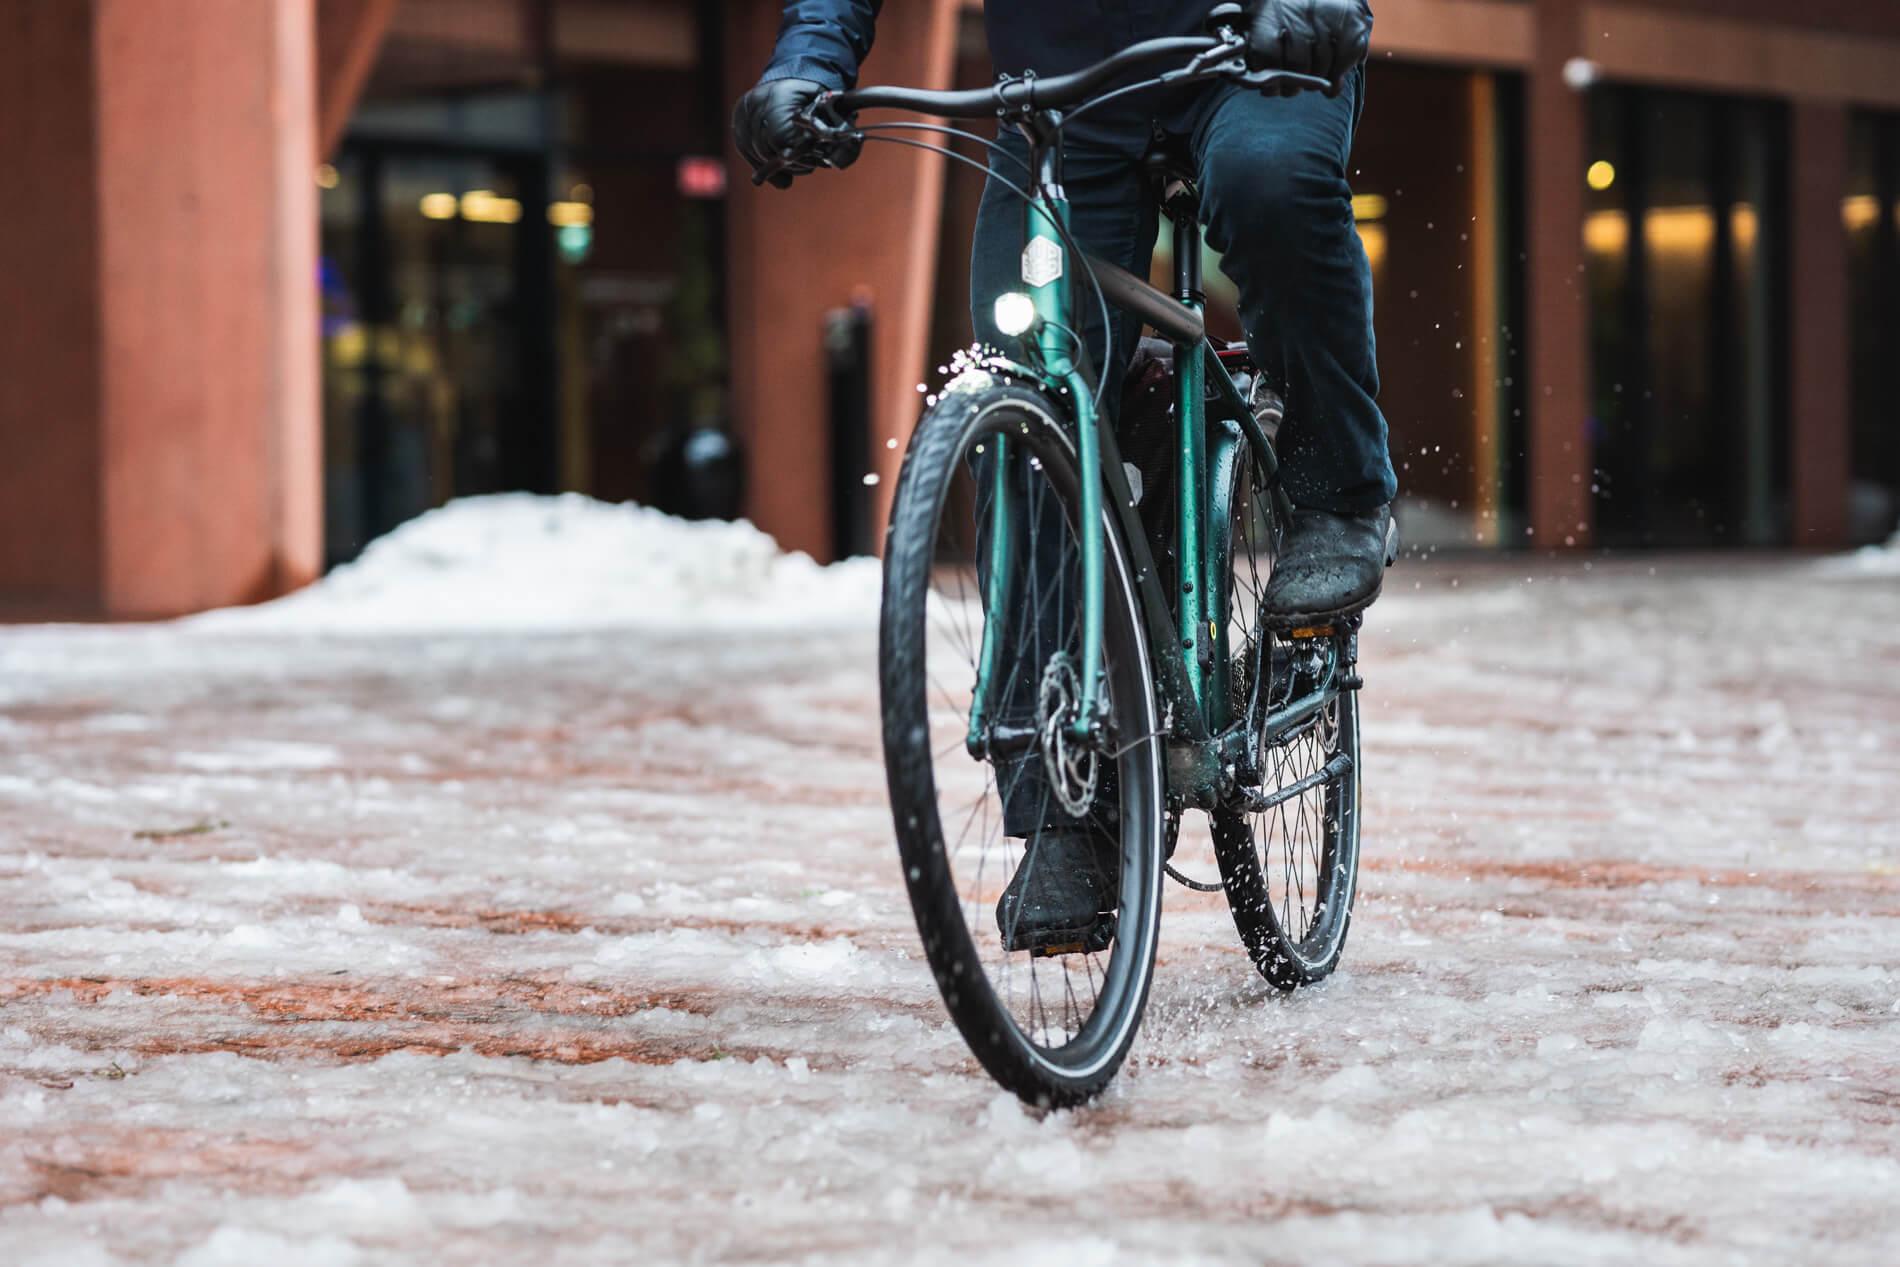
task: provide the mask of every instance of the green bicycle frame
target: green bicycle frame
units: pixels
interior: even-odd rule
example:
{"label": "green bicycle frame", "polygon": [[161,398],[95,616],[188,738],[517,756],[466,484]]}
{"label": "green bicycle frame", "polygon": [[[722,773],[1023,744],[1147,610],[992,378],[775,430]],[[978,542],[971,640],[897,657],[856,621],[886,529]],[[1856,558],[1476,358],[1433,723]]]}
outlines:
{"label": "green bicycle frame", "polygon": [[[1082,570],[1080,703],[1071,730],[1078,742],[1100,735],[1105,568],[1104,510],[1116,513],[1138,574],[1158,679],[1172,723],[1171,781],[1196,801],[1204,801],[1243,753],[1232,708],[1227,578],[1233,565],[1231,523],[1236,471],[1250,448],[1269,482],[1275,517],[1282,523],[1291,508],[1278,482],[1275,452],[1209,340],[1174,341],[1178,592],[1163,596],[1111,429],[1095,414],[1095,375],[1078,343],[1077,291],[1092,264],[1073,258],[1065,243],[1070,208],[1062,193],[1055,130],[1047,123],[1028,133],[1038,199],[1026,208],[1022,276],[1037,317],[1032,342],[1038,365],[1011,367],[1046,390],[1073,422],[1081,480],[1077,524]],[[999,435],[993,465],[984,600],[986,612],[1006,611],[1015,594],[1022,524],[1007,489],[1008,439]],[[1168,298],[1198,319],[1203,307],[1200,230],[1191,192],[1166,208],[1173,225],[1176,292]],[[986,748],[992,686],[1003,675],[1002,621],[986,619],[967,737],[972,753]]]}

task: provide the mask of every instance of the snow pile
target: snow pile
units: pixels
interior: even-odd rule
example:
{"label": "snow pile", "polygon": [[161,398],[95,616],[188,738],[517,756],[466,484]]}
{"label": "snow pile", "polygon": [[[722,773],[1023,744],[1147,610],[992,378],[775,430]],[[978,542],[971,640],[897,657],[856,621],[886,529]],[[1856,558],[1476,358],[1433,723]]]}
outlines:
{"label": "snow pile", "polygon": [[682,520],[645,507],[606,503],[576,494],[548,497],[526,494],[501,494],[457,500],[410,521],[369,545],[361,557],[301,592],[259,606],[206,613],[187,622],[196,628],[237,631],[391,632],[481,630],[565,630],[625,627],[690,629],[855,623],[875,620],[880,571],[874,559],[858,559],[824,568],[802,553],[785,553],[768,535],[747,523]]}
{"label": "snow pile", "polygon": [[1851,553],[1832,557],[1824,561],[1822,567],[1825,574],[1834,577],[1872,576],[1877,577],[1900,577],[1900,531],[1896,533],[1883,544],[1865,546]]}

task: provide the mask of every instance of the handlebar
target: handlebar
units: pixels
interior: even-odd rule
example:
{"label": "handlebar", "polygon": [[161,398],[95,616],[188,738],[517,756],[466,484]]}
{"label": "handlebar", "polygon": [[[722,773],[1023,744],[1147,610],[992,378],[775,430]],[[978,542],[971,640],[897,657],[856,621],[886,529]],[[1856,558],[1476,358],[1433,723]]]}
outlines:
{"label": "handlebar", "polygon": [[[1101,90],[1143,64],[1164,59],[1181,59],[1186,65],[1157,77],[1156,84],[1192,82],[1217,77],[1263,89],[1274,84],[1333,92],[1338,86],[1320,77],[1289,71],[1249,71],[1245,65],[1243,43],[1230,26],[1222,24],[1217,36],[1164,37],[1137,43],[1088,68],[1044,79],[1031,74],[1005,78],[989,88],[945,91],[879,86],[823,94],[800,116],[806,128],[834,135],[851,133],[851,119],[862,109],[901,109],[943,118],[966,119],[1020,115],[1087,105]],[[753,172],[753,185],[762,184],[789,167],[783,156]]]}
{"label": "handlebar", "polygon": [[933,91],[880,86],[846,91],[827,97],[826,102],[840,114],[849,115],[865,109],[896,108],[948,118],[975,119],[1018,110],[1064,109],[1084,101],[1102,87],[1139,65],[1167,57],[1189,58],[1223,48],[1225,41],[1211,37],[1164,37],[1137,43],[1090,67],[1069,74],[1045,78],[1030,76],[1006,79],[989,88],[952,91]]}

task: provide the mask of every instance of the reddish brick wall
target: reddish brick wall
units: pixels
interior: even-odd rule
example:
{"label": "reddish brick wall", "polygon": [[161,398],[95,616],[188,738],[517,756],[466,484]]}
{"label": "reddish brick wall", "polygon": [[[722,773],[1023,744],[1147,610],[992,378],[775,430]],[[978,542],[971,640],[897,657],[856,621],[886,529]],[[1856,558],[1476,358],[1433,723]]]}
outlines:
{"label": "reddish brick wall", "polygon": [[160,615],[267,597],[308,580],[318,569],[321,476],[316,383],[314,22],[312,0],[75,0],[6,7],[16,38],[0,38],[0,83],[6,83],[0,158],[32,196],[16,200],[28,222],[0,235],[0,274],[11,292],[0,353],[0,444],[0,592],[15,606],[77,616]]}

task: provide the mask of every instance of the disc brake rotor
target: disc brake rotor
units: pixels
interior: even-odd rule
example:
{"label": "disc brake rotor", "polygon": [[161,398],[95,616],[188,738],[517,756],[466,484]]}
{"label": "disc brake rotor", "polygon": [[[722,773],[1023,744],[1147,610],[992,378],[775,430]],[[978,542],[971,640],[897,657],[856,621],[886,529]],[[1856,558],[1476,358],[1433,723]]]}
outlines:
{"label": "disc brake rotor", "polygon": [[1069,816],[1081,817],[1092,807],[1100,778],[1100,755],[1092,747],[1076,744],[1071,735],[1073,724],[1079,716],[1080,682],[1073,660],[1065,651],[1055,654],[1045,667],[1038,693],[1038,727],[1045,770],[1058,803]]}

